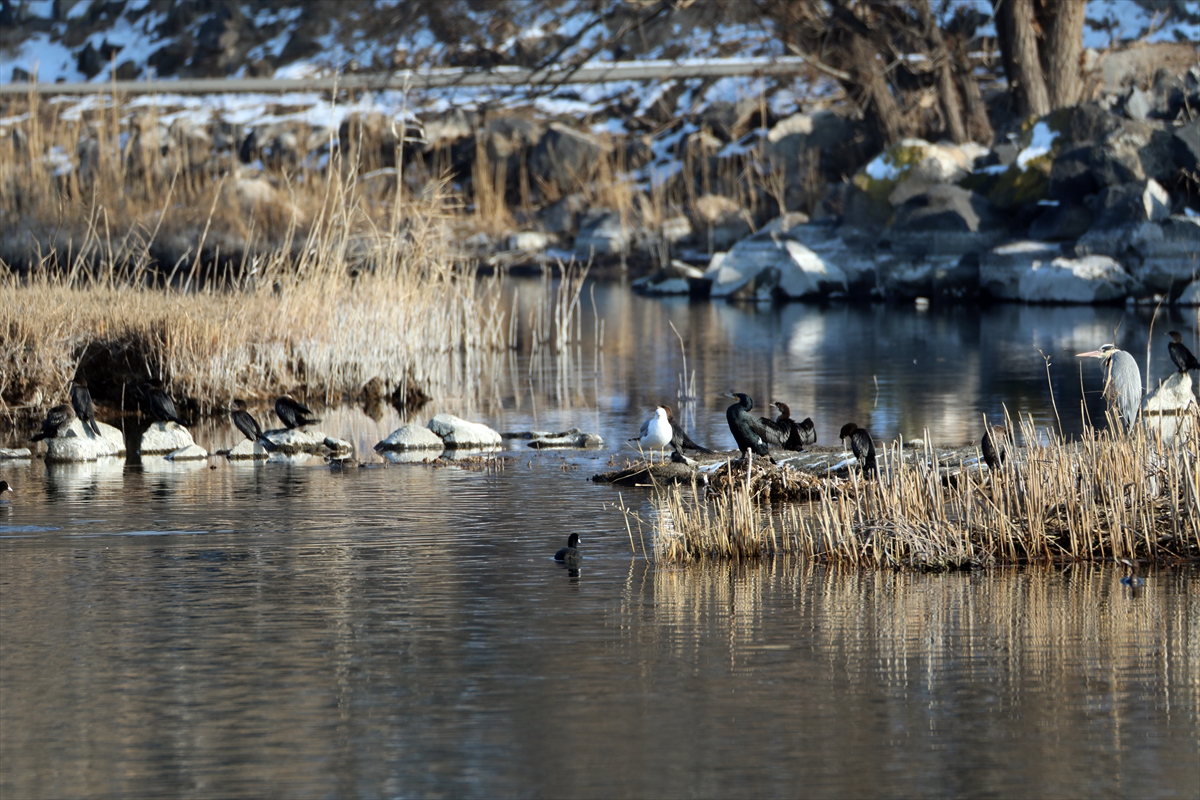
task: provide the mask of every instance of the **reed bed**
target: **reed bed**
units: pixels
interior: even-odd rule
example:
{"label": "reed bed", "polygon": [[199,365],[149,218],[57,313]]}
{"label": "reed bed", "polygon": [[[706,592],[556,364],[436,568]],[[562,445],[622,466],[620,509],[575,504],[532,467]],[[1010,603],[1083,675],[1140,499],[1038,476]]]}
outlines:
{"label": "reed bed", "polygon": [[883,452],[880,480],[822,478],[806,501],[771,504],[769,489],[749,477],[719,483],[720,490],[665,488],[654,499],[654,556],[659,562],[680,564],[718,560],[743,561],[787,553],[818,562],[863,567],[938,569],[985,567],[999,564],[1044,563],[1122,559],[1157,563],[1200,559],[1200,417],[1193,408],[1192,424],[1186,436],[1166,445],[1141,426],[1128,436],[1090,429],[1077,441],[1037,433],[1030,422],[1022,427],[1027,444],[993,474],[941,463],[932,448],[913,460],[902,459],[899,443]]}
{"label": "reed bed", "polygon": [[73,376],[85,374],[97,399],[109,408],[133,406],[126,387],[151,377],[164,377],[176,396],[189,398],[201,413],[225,407],[234,395],[251,399],[291,391],[325,404],[357,397],[368,383],[403,398],[413,386],[433,396],[471,397],[490,354],[513,344],[499,279],[481,279],[455,246],[468,219],[446,179],[432,179],[413,189],[399,170],[384,179],[363,175],[335,149],[328,168],[245,177],[233,163],[225,173],[188,170],[179,162],[180,146],[135,149],[133,141],[154,122],[124,122],[117,104],[73,124],[42,113],[34,100],[20,134],[0,141],[0,216],[9,240],[4,250],[33,253],[24,263],[0,264],[0,414],[21,425],[62,399]]}

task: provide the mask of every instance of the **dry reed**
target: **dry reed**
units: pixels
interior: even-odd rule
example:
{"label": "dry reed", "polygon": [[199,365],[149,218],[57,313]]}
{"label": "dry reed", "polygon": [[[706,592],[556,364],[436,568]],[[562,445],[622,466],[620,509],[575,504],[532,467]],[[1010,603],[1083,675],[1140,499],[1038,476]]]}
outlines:
{"label": "dry reed", "polygon": [[1052,563],[1125,558],[1159,562],[1200,559],[1200,448],[1197,440],[1198,416],[1185,438],[1167,445],[1139,426],[1130,437],[1089,429],[1077,443],[1056,436],[1038,437],[1030,422],[1022,428],[1027,445],[993,475],[940,462],[931,448],[915,461],[902,459],[898,444],[882,452],[880,481],[856,479],[852,488],[839,479],[821,479],[807,501],[770,505],[768,490],[746,478],[722,481],[722,490],[703,497],[699,490],[664,489],[655,497],[654,554],[660,562],[687,563],[717,559],[742,560],[787,553],[820,562],[854,566],[941,569],[1021,563]]}

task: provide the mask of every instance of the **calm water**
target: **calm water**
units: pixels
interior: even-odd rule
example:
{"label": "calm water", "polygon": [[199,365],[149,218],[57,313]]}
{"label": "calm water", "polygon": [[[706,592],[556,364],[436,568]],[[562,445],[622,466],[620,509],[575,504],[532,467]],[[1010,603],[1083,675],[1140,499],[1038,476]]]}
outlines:
{"label": "calm water", "polygon": [[[1194,569],[1156,571],[1135,594],[1106,566],[939,575],[839,572],[783,561],[748,568],[658,569],[644,559],[636,526],[632,549],[617,501],[645,510],[646,496],[588,482],[613,453],[512,453],[499,470],[381,465],[333,471],[322,463],[173,465],[155,461],[47,467],[39,461],[0,464],[0,475],[19,489],[0,510],[0,797],[732,796],[1042,796],[1197,797],[1200,791],[1200,574]],[[684,338],[698,398],[689,409],[699,440],[730,447],[719,391],[734,387],[813,415],[823,442],[851,417],[885,436],[930,433],[939,441],[967,441],[1002,406],[1057,426],[1040,347],[1048,356],[1063,428],[1078,429],[1081,397],[1096,411],[1099,367],[1068,356],[1114,338],[1143,364],[1150,315],[1119,309],[908,309],[792,306],[771,310],[633,298],[612,287],[597,287],[595,304],[605,318],[604,346],[595,347],[590,299],[584,301],[583,342],[568,358],[503,356],[487,368],[481,398],[452,398],[422,412],[461,410],[502,429],[579,427],[600,432],[614,450],[658,402],[675,402],[682,359],[669,320]],[[329,414],[326,431],[351,439],[365,452],[400,422],[392,411],[377,419],[343,408]],[[584,537],[585,568],[574,578],[549,558],[573,530]],[[230,426],[206,423],[195,434],[211,450],[238,440]],[[1162,313],[1154,330],[1197,329],[1196,319]],[[1166,375],[1165,346],[1151,363],[1151,377]]]}

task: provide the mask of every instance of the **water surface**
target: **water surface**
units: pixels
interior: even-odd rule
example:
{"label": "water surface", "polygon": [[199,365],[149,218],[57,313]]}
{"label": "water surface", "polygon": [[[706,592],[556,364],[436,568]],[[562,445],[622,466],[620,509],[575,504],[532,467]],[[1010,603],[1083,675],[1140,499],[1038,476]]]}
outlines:
{"label": "water surface", "polygon": [[[401,420],[388,409],[376,420],[353,408],[330,412],[325,430],[352,440],[370,464],[361,468],[272,464],[174,465],[155,459],[48,467],[39,461],[0,464],[0,475],[19,489],[0,510],[0,793],[3,797],[470,796],[1118,796],[1195,798],[1200,792],[1200,575],[1192,568],[1155,571],[1136,593],[1107,565],[932,575],[830,570],[784,560],[743,567],[657,568],[642,555],[650,531],[626,530],[617,502],[646,513],[646,495],[588,482],[657,402],[675,402],[682,357],[668,321],[681,332],[697,384],[690,414],[699,440],[731,447],[718,392],[732,386],[812,415],[824,442],[851,416],[885,436],[930,434],[942,441],[974,440],[983,413],[1031,413],[1038,425],[1077,430],[1085,407],[1098,410],[1099,366],[1069,356],[1116,337],[1143,364],[1150,314],[1122,309],[934,309],[792,306],[764,309],[635,298],[613,287],[597,287],[595,304],[606,320],[603,348],[590,315],[569,358],[502,353],[481,380],[481,398],[448,398],[421,413],[458,409],[502,429],[582,427],[602,434],[610,448],[598,453],[509,452],[492,468],[385,466],[366,455]],[[573,530],[583,536],[584,568],[574,577],[550,559]],[[211,450],[238,441],[232,426],[210,422],[196,427],[196,439]],[[1196,328],[1194,319],[1161,313],[1154,330]],[[1059,414],[1055,415],[1040,348],[1049,355]],[[1164,346],[1151,364],[1152,377],[1168,374]]]}

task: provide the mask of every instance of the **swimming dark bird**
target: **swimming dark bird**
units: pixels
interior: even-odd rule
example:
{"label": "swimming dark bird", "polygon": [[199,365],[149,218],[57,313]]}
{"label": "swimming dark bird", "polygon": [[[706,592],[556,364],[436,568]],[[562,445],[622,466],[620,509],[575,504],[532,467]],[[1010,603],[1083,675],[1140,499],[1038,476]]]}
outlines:
{"label": "swimming dark bird", "polygon": [[157,379],[143,385],[143,391],[149,401],[150,411],[156,420],[164,422],[169,421],[183,426],[183,422],[179,419],[175,405],[167,393],[163,382]]}
{"label": "swimming dark bird", "polygon": [[694,442],[680,424],[676,423],[670,406],[663,406],[666,412],[667,418],[672,430],[671,444],[676,453],[685,450],[691,450],[702,453],[712,453],[713,451]]}
{"label": "swimming dark bird", "polygon": [[310,416],[313,412],[309,408],[288,396],[284,395],[277,399],[274,407],[277,415],[288,429],[293,429],[321,421]]}
{"label": "swimming dark bird", "polygon": [[743,393],[730,392],[723,395],[738,400],[733,405],[729,406],[726,413],[728,424],[743,458],[750,450],[761,456],[766,456],[768,452],[768,444],[764,437],[765,429],[759,419],[750,414],[754,406],[753,399]]}
{"label": "swimming dark bird", "polygon": [[70,399],[76,416],[84,423],[84,427],[89,429],[98,437],[100,432],[95,420],[95,411],[93,401],[85,378],[79,377],[73,383],[70,390]]}
{"label": "swimming dark bird", "polygon": [[14,491],[8,482],[0,479],[0,496],[5,492],[12,492]]}
{"label": "swimming dark bird", "polygon": [[637,442],[644,450],[649,450],[651,455],[655,449],[661,451],[672,442],[673,429],[666,408],[658,405],[655,410],[655,416],[641,424],[639,436],[628,441]]}
{"label": "swimming dark bird", "polygon": [[1200,364],[1193,353],[1182,343],[1182,335],[1176,331],[1172,331],[1167,334],[1172,340],[1168,347],[1170,356],[1178,371],[1184,373],[1194,370],[1200,369]]}
{"label": "swimming dark bird", "polygon": [[234,424],[250,441],[259,443],[269,450],[275,450],[275,444],[265,437],[258,422],[247,410],[246,402],[236,398],[232,405],[231,417]]}
{"label": "swimming dark bird", "polygon": [[871,475],[878,476],[878,471],[875,448],[872,437],[867,430],[859,427],[854,423],[846,423],[840,431],[840,438],[844,442],[848,437],[851,450],[860,463],[865,477]]}
{"label": "swimming dark bird", "polygon": [[577,549],[581,539],[577,533],[571,533],[567,542],[567,546],[557,551],[554,556],[555,560],[564,564],[569,567],[579,567],[582,559],[581,553]]}
{"label": "swimming dark bird", "polygon": [[1126,431],[1130,430],[1135,422],[1139,413],[1142,396],[1142,387],[1141,376],[1136,362],[1130,353],[1118,349],[1112,343],[1101,345],[1098,350],[1077,354],[1077,357],[1089,357],[1101,359],[1107,368],[1107,375],[1104,392],[1110,406],[1116,413]]}
{"label": "swimming dark bird", "polygon": [[990,471],[997,471],[1005,461],[1007,452],[1008,429],[1003,426],[995,426],[985,430],[980,445],[984,460]]}
{"label": "swimming dark bird", "polygon": [[50,409],[41,427],[41,431],[30,439],[31,442],[36,442],[44,439],[57,437],[60,430],[70,424],[76,415],[69,404],[61,404]]}
{"label": "swimming dark bird", "polygon": [[791,418],[789,405],[778,401],[772,404],[779,410],[779,416],[774,420],[765,417],[759,418],[767,433],[764,437],[770,444],[776,444],[788,450],[802,451],[805,445],[814,444],[816,440],[815,426],[810,417],[798,423]]}
{"label": "swimming dark bird", "polygon": [[1121,584],[1128,586],[1135,590],[1140,587],[1146,582],[1137,573],[1137,564],[1134,560],[1126,558],[1116,558],[1117,563],[1122,564],[1125,568],[1125,573],[1120,580]]}

